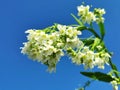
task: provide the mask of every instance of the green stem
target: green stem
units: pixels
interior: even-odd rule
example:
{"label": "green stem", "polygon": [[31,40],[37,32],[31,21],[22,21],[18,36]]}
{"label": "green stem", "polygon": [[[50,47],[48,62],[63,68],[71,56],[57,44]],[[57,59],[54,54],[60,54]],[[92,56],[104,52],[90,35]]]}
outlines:
{"label": "green stem", "polygon": [[[87,30],[91,32],[91,34],[92,32],[94,36],[102,40],[100,36],[97,34],[93,28],[91,28],[83,26],[84,27],[78,27],[78,30],[83,31],[83,30]],[[111,59],[110,58],[109,63],[112,69],[118,71],[116,66],[113,64]],[[118,79],[119,77],[118,73],[114,72],[115,75]],[[106,51],[111,55],[109,51],[106,49]],[[104,47],[106,48],[106,46]]]}
{"label": "green stem", "polygon": [[96,80],[88,80],[83,87],[82,87],[77,90],[84,90],[94,81]]}
{"label": "green stem", "polygon": [[71,15],[76,21],[80,26],[83,26],[83,24],[75,15],[71,13]]}
{"label": "green stem", "polygon": [[[113,70],[119,71],[117,69],[118,68],[113,65],[115,64],[113,64],[111,59],[110,58],[109,63],[110,65]],[[114,72],[114,73],[117,78],[119,78],[119,76],[117,72]],[[115,69],[115,68],[116,68],[116,69]]]}
{"label": "green stem", "polygon": [[94,29],[88,27],[82,26],[84,27],[78,27],[78,30],[83,31],[83,30],[87,30],[91,32],[91,34],[92,32],[94,36],[100,39],[102,38],[96,33]]}
{"label": "green stem", "polygon": [[[118,71],[117,67],[112,63],[112,59],[109,59],[109,63],[112,69],[113,70]],[[119,76],[117,72],[114,72],[114,75],[117,77],[115,78],[119,78]],[[111,54],[107,48],[106,47],[104,43],[104,47],[109,54],[111,55]]]}

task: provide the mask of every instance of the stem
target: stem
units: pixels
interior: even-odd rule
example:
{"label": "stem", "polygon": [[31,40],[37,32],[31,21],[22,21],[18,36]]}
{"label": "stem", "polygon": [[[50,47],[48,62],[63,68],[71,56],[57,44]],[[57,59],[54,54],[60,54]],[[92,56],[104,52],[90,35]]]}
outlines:
{"label": "stem", "polygon": [[92,32],[94,36],[100,39],[102,38],[97,34],[93,28],[91,28],[83,26],[84,27],[79,27],[78,30],[83,31],[83,30],[87,30],[91,32],[91,34]]}
{"label": "stem", "polygon": [[[91,34],[92,32],[94,36],[102,40],[100,36],[97,34],[93,28],[91,28],[83,26],[84,27],[79,27],[78,30],[83,31],[83,30],[87,30],[91,32]],[[116,66],[113,64],[111,59],[109,59],[109,63],[112,69],[118,71]],[[118,73],[114,72],[115,75],[118,79],[119,77]],[[109,54],[111,53],[108,51],[105,45],[104,44],[105,47],[104,47]]]}
{"label": "stem", "polygon": [[83,24],[75,15],[71,13],[71,15],[76,21],[80,26],[83,26]]}
{"label": "stem", "polygon": [[94,29],[90,28],[85,28],[88,30],[93,33],[96,37],[100,38],[100,36],[96,33]]}
{"label": "stem", "polygon": [[[111,59],[110,58],[109,63],[110,65],[113,70],[116,70],[118,71],[116,66],[116,69],[113,67],[115,67],[114,64],[113,64]],[[114,72],[115,75],[118,79],[119,77],[118,73]]]}
{"label": "stem", "polygon": [[[117,67],[112,63],[112,59],[109,59],[109,63],[112,69],[113,70],[118,71]],[[113,72],[118,79],[119,77],[119,76],[117,72]],[[105,47],[107,52],[111,55],[111,54],[107,48],[106,47],[104,43],[104,47]]]}

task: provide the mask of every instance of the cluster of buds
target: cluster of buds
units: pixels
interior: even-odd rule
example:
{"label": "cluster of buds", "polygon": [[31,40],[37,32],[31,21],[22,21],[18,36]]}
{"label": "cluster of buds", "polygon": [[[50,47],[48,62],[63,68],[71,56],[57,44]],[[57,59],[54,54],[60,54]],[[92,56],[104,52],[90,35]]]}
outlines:
{"label": "cluster of buds", "polygon": [[90,24],[92,22],[97,22],[98,23],[102,22],[103,24],[104,20],[103,15],[106,13],[104,9],[96,8],[95,8],[93,12],[91,11],[90,10],[90,6],[88,5],[86,6],[82,5],[77,7],[78,13],[78,17],[79,15],[81,20],[83,23],[87,23]]}

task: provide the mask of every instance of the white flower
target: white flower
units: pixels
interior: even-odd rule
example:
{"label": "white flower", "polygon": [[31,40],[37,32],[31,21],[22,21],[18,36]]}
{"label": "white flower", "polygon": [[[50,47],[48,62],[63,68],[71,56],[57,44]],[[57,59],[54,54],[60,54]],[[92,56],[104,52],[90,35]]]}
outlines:
{"label": "white flower", "polygon": [[104,9],[99,8],[95,8],[94,11],[95,16],[96,14],[96,22],[98,23],[102,22],[103,24],[105,19],[102,17],[105,13],[106,13]]}
{"label": "white flower", "polygon": [[106,13],[104,9],[99,8],[95,8],[94,11],[95,14],[99,16],[102,16]]}
{"label": "white flower", "polygon": [[106,13],[104,9],[99,9],[99,12],[101,16]]}
{"label": "white flower", "polygon": [[86,5],[88,6],[84,6],[82,5],[77,7],[78,12],[78,16],[85,15],[89,12],[90,6]]}
{"label": "white flower", "polygon": [[49,40],[53,40],[55,42],[59,37],[59,36],[58,32],[55,32],[49,35]]}
{"label": "white flower", "polygon": [[[40,30],[27,30],[26,33],[28,33],[28,37],[27,35],[28,41],[24,43],[24,47],[21,47],[22,51],[21,49],[21,53],[28,55],[30,58],[37,61],[47,65],[50,71],[51,71],[55,70],[57,62],[60,60],[61,56],[65,55],[64,54],[64,53],[61,48],[61,47],[56,46],[59,45],[56,43],[62,43],[60,39],[59,34],[60,33],[56,32],[50,34],[46,34],[44,31]],[[63,28],[64,30],[64,27]]]}
{"label": "white flower", "polygon": [[72,34],[74,30],[74,28],[72,27],[68,27],[66,30],[66,35],[69,35],[70,37],[74,36]]}
{"label": "white flower", "polygon": [[89,12],[85,15],[81,16],[81,21],[82,19],[83,23],[88,23],[89,24],[94,21],[96,21],[96,18],[94,14],[95,13]]}
{"label": "white flower", "polygon": [[30,30],[25,31],[25,33],[33,33],[35,31],[32,29],[28,29]]}
{"label": "white flower", "polygon": [[84,46],[82,50],[83,53],[85,53],[89,51],[89,47],[85,46]]}
{"label": "white flower", "polygon": [[99,45],[97,46],[96,46],[98,50],[101,50],[102,48],[103,47]]}
{"label": "white flower", "polygon": [[73,29],[73,35],[74,37],[78,35],[82,35],[82,32],[75,29],[74,31]]}
{"label": "white flower", "polygon": [[105,19],[102,17],[98,17],[100,18],[96,18],[96,23],[100,23],[100,22],[104,23]]}
{"label": "white flower", "polygon": [[83,58],[83,64],[85,64],[85,69],[90,68],[91,70],[94,66],[94,52],[89,50],[89,51],[86,52],[84,57]]}
{"label": "white flower", "polygon": [[117,81],[113,80],[112,82],[111,80],[111,83],[113,87],[114,90],[118,90],[118,88]]}
{"label": "white flower", "polygon": [[104,63],[105,65],[104,61],[105,60],[103,60],[99,57],[97,58],[95,58],[95,65],[99,67],[97,68],[104,69]]}
{"label": "white flower", "polygon": [[91,12],[89,11],[90,7],[91,6],[86,5],[88,6],[84,6],[82,5],[77,7],[78,11],[78,16],[82,17],[79,19],[81,19],[83,23],[88,23],[89,24],[94,21],[96,21],[96,17],[93,12]]}
{"label": "white flower", "polygon": [[29,34],[27,37],[28,40],[31,40],[35,38],[33,37],[37,35],[36,34],[34,30],[30,29],[31,30],[26,30],[28,31],[24,32]]}
{"label": "white flower", "polygon": [[48,45],[44,47],[43,50],[43,54],[47,56],[52,54],[53,53],[55,48],[52,46]]}
{"label": "white flower", "polygon": [[[104,69],[104,65],[107,64],[108,64],[108,59],[109,61],[110,55],[109,54],[105,52],[101,53],[97,52],[99,53],[95,53],[94,51],[90,50],[91,49],[87,46],[83,46],[81,43],[82,46],[80,46],[80,49],[78,49],[75,51],[72,52],[76,54],[72,55],[74,54],[71,55],[72,61],[74,63],[78,65],[83,64],[85,68],[86,69],[90,68],[91,69],[95,67],[96,66],[101,69]],[[80,51],[77,51],[78,50]]]}
{"label": "white flower", "polygon": [[[58,42],[57,46],[59,47],[64,46],[65,48],[63,49],[66,49],[70,47],[75,48],[77,48],[81,43],[81,42],[78,37],[78,35],[81,35],[81,31],[77,31],[77,28],[75,27],[62,25],[58,24],[57,27],[59,31],[59,33],[58,31],[60,39],[60,43]],[[61,43],[66,43],[63,45],[61,45]]]}
{"label": "white flower", "polygon": [[68,26],[58,24],[57,27],[57,28],[59,31],[59,35],[68,35],[70,37],[76,37],[77,35],[81,35],[81,31],[78,31],[76,27]]}
{"label": "white flower", "polygon": [[63,47],[64,45],[64,43],[57,43],[58,48],[59,47]]}
{"label": "white flower", "polygon": [[89,24],[91,21],[95,21],[96,19],[95,15],[91,12],[89,12],[86,17],[88,17],[86,19]]}
{"label": "white flower", "polygon": [[104,63],[108,64],[109,65],[109,63],[108,63],[110,58],[112,57],[107,53],[105,53],[107,52],[103,53],[102,52],[101,57],[104,61]]}
{"label": "white flower", "polygon": [[[57,27],[58,31],[51,33],[45,33],[44,31],[40,30],[27,30],[26,33],[28,33],[27,39],[28,41],[24,43],[24,47],[20,48],[22,49],[21,52],[22,53],[27,55],[32,59],[42,63],[48,66],[48,70],[51,71],[57,70],[56,69],[56,65],[59,61],[60,59],[64,54],[63,50],[64,51],[71,51],[67,54],[71,55],[72,62],[78,65],[84,64],[85,69],[91,68],[90,69],[94,68],[94,66],[98,66],[98,68],[100,68],[104,69],[104,64],[108,64],[109,58],[111,58],[111,57],[108,53],[104,52],[100,53],[96,53],[89,48],[88,46],[84,46],[83,42],[79,39],[78,35],[81,35],[81,31],[78,31],[76,27],[62,25],[58,24]],[[94,20],[93,18],[94,16],[92,12],[87,12],[86,16],[86,23],[89,23]],[[98,46],[97,48],[99,49],[102,47]],[[86,7],[88,11],[88,7]],[[72,48],[69,50],[67,49]]]}
{"label": "white flower", "polygon": [[83,53],[80,52],[76,53],[76,55],[72,58],[72,62],[78,65],[82,64],[83,63],[82,58],[86,55]]}
{"label": "white flower", "polygon": [[78,16],[80,16],[80,20],[84,23],[86,23],[90,24],[91,22],[95,22],[99,23],[102,22],[103,23],[104,22],[104,18],[102,16],[106,13],[104,9],[96,8],[95,7],[94,12],[90,11],[89,12],[90,6],[86,5],[88,6],[84,6],[82,5],[77,7],[78,12]]}
{"label": "white flower", "polygon": [[66,30],[67,25],[66,27],[66,25],[62,25],[58,24],[57,27],[59,31],[60,34],[65,34]]}
{"label": "white flower", "polygon": [[78,48],[81,44],[81,42],[77,37],[72,39],[68,38],[67,38],[66,42],[66,46],[64,47],[68,48],[70,47],[74,48]]}

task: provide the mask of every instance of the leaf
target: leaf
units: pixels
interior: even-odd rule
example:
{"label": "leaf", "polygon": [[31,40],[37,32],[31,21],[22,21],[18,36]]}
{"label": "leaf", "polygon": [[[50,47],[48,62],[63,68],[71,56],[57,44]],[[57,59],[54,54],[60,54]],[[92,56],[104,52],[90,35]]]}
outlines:
{"label": "leaf", "polygon": [[85,26],[81,26],[76,29],[82,31],[85,30],[86,30],[90,32],[96,37],[100,39],[102,38],[97,34],[93,28],[90,28]]}
{"label": "leaf", "polygon": [[82,22],[73,14],[70,15],[76,20],[76,21],[80,26],[84,26]]}
{"label": "leaf", "polygon": [[105,35],[105,32],[104,23],[101,22],[97,25],[99,25],[101,36],[102,41]]}
{"label": "leaf", "polygon": [[111,76],[104,73],[98,72],[80,72],[81,74],[87,77],[97,80],[105,82],[110,82],[114,80],[115,79],[111,77]]}

